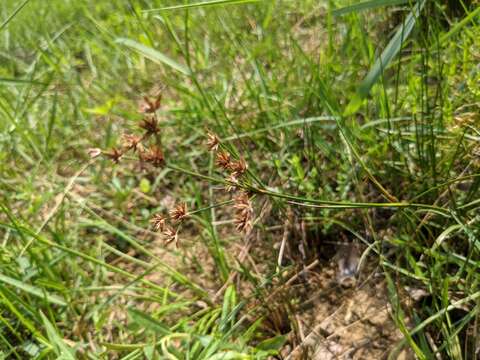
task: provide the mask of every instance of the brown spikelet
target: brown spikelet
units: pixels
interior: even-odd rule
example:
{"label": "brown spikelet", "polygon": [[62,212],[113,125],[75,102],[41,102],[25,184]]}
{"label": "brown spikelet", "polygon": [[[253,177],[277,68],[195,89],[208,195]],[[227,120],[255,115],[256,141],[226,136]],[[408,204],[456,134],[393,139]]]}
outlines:
{"label": "brown spikelet", "polygon": [[186,203],[181,203],[177,205],[170,211],[170,218],[174,221],[181,221],[188,216],[187,207]]}
{"label": "brown spikelet", "polygon": [[150,221],[152,224],[155,231],[164,231],[165,229],[166,219],[163,215],[159,214],[155,214]]}
{"label": "brown spikelet", "polygon": [[116,148],[112,148],[111,151],[105,152],[104,151],[104,155],[110,159],[115,163],[119,163],[120,160],[123,155],[123,152]]}
{"label": "brown spikelet", "polygon": [[147,116],[140,122],[139,127],[145,130],[145,136],[155,135],[156,134],[160,132],[160,129],[158,125],[158,120],[153,116]]}
{"label": "brown spikelet", "polygon": [[178,246],[178,231],[171,227],[167,227],[162,233],[164,235],[165,241],[165,242],[167,245],[172,242],[175,242],[175,245]]}
{"label": "brown spikelet", "polygon": [[216,162],[216,164],[225,170],[229,170],[231,165],[230,154],[224,151],[220,151],[222,152],[217,153]]}
{"label": "brown spikelet", "polygon": [[157,167],[161,167],[165,164],[163,152],[159,147],[154,145],[146,151],[141,154],[142,160],[152,164],[153,166]]}
{"label": "brown spikelet", "polygon": [[235,161],[230,164],[230,168],[233,172],[233,176],[234,175],[237,177],[242,175],[246,172],[247,168],[247,164],[245,160],[242,158],[238,159],[240,160]]}
{"label": "brown spikelet", "polygon": [[218,149],[220,141],[216,134],[213,133],[209,131],[207,133],[207,146],[210,151],[215,151]]}
{"label": "brown spikelet", "polygon": [[125,150],[133,150],[134,153],[137,150],[142,151],[143,149],[141,142],[142,138],[141,136],[130,134],[124,134],[123,137],[123,146]]}
{"label": "brown spikelet", "polygon": [[226,181],[225,190],[228,192],[232,192],[236,190],[237,189],[238,181],[237,176],[236,178],[235,174],[231,174],[225,179]]}
{"label": "brown spikelet", "polygon": [[141,102],[139,106],[139,109],[140,113],[153,113],[157,111],[160,108],[161,104],[161,98],[162,98],[161,94],[156,98],[149,98],[145,96]]}
{"label": "brown spikelet", "polygon": [[92,159],[96,158],[102,154],[102,150],[99,148],[89,148],[87,151],[88,154],[91,159]]}
{"label": "brown spikelet", "polygon": [[235,202],[234,207],[236,211],[235,222],[237,231],[242,231],[246,233],[250,232],[253,226],[253,208],[250,200],[248,194],[243,192],[234,199]]}

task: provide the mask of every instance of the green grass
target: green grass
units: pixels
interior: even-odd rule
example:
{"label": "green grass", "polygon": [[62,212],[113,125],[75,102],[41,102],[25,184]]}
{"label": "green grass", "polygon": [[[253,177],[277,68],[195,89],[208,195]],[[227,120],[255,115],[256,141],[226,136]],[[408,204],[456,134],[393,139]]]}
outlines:
{"label": "green grass", "polygon": [[[479,346],[478,321],[480,291],[479,192],[480,9],[477,2],[407,1],[218,1],[192,2],[125,0],[106,1],[40,0],[21,1],[3,0],[0,5],[0,358],[243,359],[264,359],[277,354],[293,335],[296,298],[268,298],[305,265],[296,249],[287,255],[283,266],[277,266],[278,244],[287,216],[293,224],[308,223],[309,245],[305,261],[315,260],[319,239],[335,239],[343,235],[362,243],[366,260],[387,281],[393,319],[405,338],[388,352],[391,358],[407,345],[420,360],[433,358],[472,359]],[[140,134],[138,104],[143,96],[161,92],[160,135],[143,143],[162,145],[166,163],[162,168],[141,168],[132,153],[116,164],[104,157],[89,159],[88,148],[110,149],[120,144],[123,133]],[[249,167],[237,186],[249,192],[257,220],[249,237],[235,230],[231,196],[221,189],[228,181],[215,164],[215,155],[206,148],[207,129],[221,138],[220,148],[236,159],[244,158]],[[164,245],[148,223],[152,216],[184,201],[192,213],[179,229],[179,247]],[[406,286],[428,293],[412,308],[404,303]]]}

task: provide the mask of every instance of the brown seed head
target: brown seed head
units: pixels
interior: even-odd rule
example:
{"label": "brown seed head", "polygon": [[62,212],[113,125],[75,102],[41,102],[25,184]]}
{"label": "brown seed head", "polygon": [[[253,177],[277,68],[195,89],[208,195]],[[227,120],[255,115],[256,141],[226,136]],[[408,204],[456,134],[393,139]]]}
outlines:
{"label": "brown seed head", "polygon": [[225,187],[225,190],[228,192],[232,192],[236,190],[238,184],[238,180],[235,174],[231,174],[225,179],[227,183]]}
{"label": "brown seed head", "polygon": [[112,148],[112,150],[108,152],[104,152],[105,157],[106,156],[114,162],[114,163],[118,163],[123,155],[123,152],[116,148]]}
{"label": "brown seed head", "polygon": [[89,148],[87,152],[91,159],[93,159],[101,155],[102,154],[102,150],[99,148]]}
{"label": "brown seed head", "polygon": [[242,158],[240,158],[240,159],[231,163],[230,168],[233,172],[234,175],[238,177],[245,173],[247,169],[247,165],[246,161]]}
{"label": "brown seed head", "polygon": [[151,116],[147,116],[140,122],[139,127],[145,130],[145,135],[147,136],[154,135],[160,132],[160,129],[158,125],[158,121],[155,117]]}
{"label": "brown seed head", "polygon": [[170,218],[174,221],[181,221],[188,216],[187,207],[186,203],[181,203],[177,205],[170,211]]}
{"label": "brown seed head", "polygon": [[139,135],[128,134],[124,134],[123,137],[123,146],[127,151],[132,149],[134,153],[137,150],[142,151],[143,147],[141,143],[142,137],[138,136]]}
{"label": "brown seed head", "polygon": [[220,141],[216,134],[213,133],[208,131],[207,134],[207,146],[210,151],[215,151],[218,149]]}
{"label": "brown seed head", "polygon": [[140,113],[153,113],[160,108],[161,104],[161,98],[162,98],[161,94],[156,98],[149,98],[145,96],[141,102],[139,108]]}
{"label": "brown seed head", "polygon": [[222,152],[217,153],[216,162],[217,165],[221,167],[225,170],[229,170],[231,165],[230,154],[224,151],[220,151]]}
{"label": "brown seed head", "polygon": [[164,235],[165,239],[165,243],[168,244],[172,242],[175,242],[176,246],[178,246],[178,231],[171,227],[167,227],[162,233]]}
{"label": "brown seed head", "polygon": [[159,147],[154,145],[146,151],[147,152],[142,153],[142,159],[147,162],[151,163],[152,165],[156,167],[160,167],[164,165],[165,161],[164,160],[164,156],[162,151]]}
{"label": "brown seed head", "polygon": [[164,231],[165,229],[166,219],[163,215],[159,214],[155,214],[150,221],[152,224],[155,231]]}
{"label": "brown seed head", "polygon": [[250,232],[253,226],[253,208],[249,199],[248,194],[244,193],[239,194],[234,200],[235,202],[234,207],[236,210],[236,214],[234,222],[235,222],[237,231],[242,231],[246,233]]}

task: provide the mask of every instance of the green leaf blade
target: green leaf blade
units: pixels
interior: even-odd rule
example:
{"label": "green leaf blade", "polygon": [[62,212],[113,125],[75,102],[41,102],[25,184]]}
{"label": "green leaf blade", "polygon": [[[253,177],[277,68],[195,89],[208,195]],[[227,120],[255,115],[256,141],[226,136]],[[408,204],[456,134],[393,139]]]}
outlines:
{"label": "green leaf blade", "polygon": [[344,116],[348,116],[351,115],[357,111],[361,105],[364,98],[369,94],[370,90],[393,60],[400,51],[413,29],[417,19],[425,3],[425,0],[419,0],[403,23],[399,28],[386,47],[379,58],[375,62],[366,76],[358,88],[357,93],[347,106]]}
{"label": "green leaf blade", "polygon": [[46,293],[45,291],[37,287],[25,283],[13,278],[7,276],[0,273],[0,282],[16,287],[18,289],[35,296],[46,300],[50,303],[56,305],[67,306],[67,303],[61,298],[59,296]]}
{"label": "green leaf blade", "polygon": [[140,43],[130,39],[124,38],[116,38],[116,43],[123,45],[127,47],[145,57],[158,64],[162,64],[166,65],[175,70],[187,76],[191,75],[191,71],[185,66],[177,62],[156,49],[152,48]]}
{"label": "green leaf blade", "polygon": [[165,7],[145,10],[145,12],[155,12],[169,10],[176,10],[194,8],[210,6],[221,5],[229,5],[249,3],[258,2],[264,0],[211,0],[209,1],[205,1],[188,4],[185,4]]}
{"label": "green leaf blade", "polygon": [[352,5],[343,7],[332,11],[332,15],[336,16],[340,16],[348,14],[353,12],[357,12],[369,10],[380,7],[387,6],[400,5],[407,4],[412,0],[371,0]]}

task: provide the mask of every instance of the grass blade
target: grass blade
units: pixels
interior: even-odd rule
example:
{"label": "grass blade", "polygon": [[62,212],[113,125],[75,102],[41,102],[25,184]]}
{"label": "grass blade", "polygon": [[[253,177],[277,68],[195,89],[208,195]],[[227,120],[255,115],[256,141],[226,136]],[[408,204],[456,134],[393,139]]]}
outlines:
{"label": "grass blade", "polygon": [[46,293],[45,290],[39,288],[25,283],[2,274],[0,274],[0,282],[13,286],[23,291],[38,297],[44,299],[53,304],[64,306],[67,305],[65,301],[58,296]]}
{"label": "grass blade", "polygon": [[0,31],[7,26],[10,21],[24,8],[30,0],[24,0],[13,12],[1,25],[0,23]]}
{"label": "grass blade", "polygon": [[145,10],[145,12],[153,12],[165,10],[174,10],[201,7],[220,5],[227,5],[240,4],[258,2],[263,0],[212,0],[210,1],[206,1],[188,4],[179,5],[171,6],[160,8]]}
{"label": "grass blade", "polygon": [[440,42],[443,44],[444,43],[450,38],[459,32],[463,28],[468,24],[472,22],[474,18],[480,15],[480,7],[477,7],[476,9],[469,14],[463,19],[452,27],[449,31],[440,38]]}
{"label": "grass blade", "polygon": [[179,63],[157,50],[142,44],[130,39],[122,38],[117,38],[116,43],[127,46],[129,48],[137,52],[147,58],[159,64],[164,64],[181,73],[188,76],[191,74],[190,70],[185,66]]}
{"label": "grass blade", "polygon": [[167,335],[171,333],[170,329],[164,324],[145,313],[137,309],[131,308],[127,310],[128,312],[134,322],[143,327],[163,336]]}
{"label": "grass blade", "polygon": [[23,85],[27,84],[40,85],[46,85],[45,83],[39,82],[32,80],[21,79],[9,78],[0,77],[0,83],[7,84],[7,85],[10,84],[14,85],[19,84]]}
{"label": "grass blade", "polygon": [[379,58],[377,59],[367,75],[360,85],[355,96],[349,103],[345,112],[345,115],[350,115],[356,112],[361,105],[362,101],[368,94],[373,86],[387,67],[399,52],[413,29],[420,12],[425,4],[425,0],[420,0],[417,3],[409,14],[404,22],[397,31],[384,50]]}
{"label": "grass blade", "polygon": [[68,360],[76,360],[72,349],[67,346],[55,328],[44,314],[40,312],[48,337],[54,348],[57,355],[59,355],[57,359]]}
{"label": "grass blade", "polygon": [[332,13],[335,16],[341,16],[350,13],[354,12],[358,12],[372,9],[384,6],[400,5],[405,4],[410,2],[410,0],[371,0],[352,5],[333,10]]}

